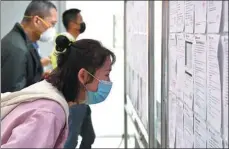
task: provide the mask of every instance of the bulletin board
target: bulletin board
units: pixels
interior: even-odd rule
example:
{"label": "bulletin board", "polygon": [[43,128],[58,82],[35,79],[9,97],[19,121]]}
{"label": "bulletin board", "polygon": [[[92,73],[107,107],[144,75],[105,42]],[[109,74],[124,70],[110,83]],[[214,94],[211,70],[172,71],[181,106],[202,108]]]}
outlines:
{"label": "bulletin board", "polygon": [[168,9],[169,9],[168,53],[168,89],[168,113],[167,142],[167,147],[172,148],[228,148],[228,1],[169,1]]}
{"label": "bulletin board", "polygon": [[139,128],[138,130],[145,136],[145,139],[148,139],[147,132],[148,134],[148,74],[148,1],[125,1],[125,19],[124,23],[125,27],[125,68],[125,86],[126,108],[127,113],[136,113],[136,117],[137,121],[136,122]]}

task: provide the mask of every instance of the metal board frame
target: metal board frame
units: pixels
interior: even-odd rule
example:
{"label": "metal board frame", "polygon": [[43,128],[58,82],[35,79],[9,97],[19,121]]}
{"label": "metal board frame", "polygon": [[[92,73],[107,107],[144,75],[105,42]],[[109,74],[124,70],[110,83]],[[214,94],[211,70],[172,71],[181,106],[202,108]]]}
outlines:
{"label": "metal board frame", "polygon": [[154,3],[156,2],[152,1],[149,1],[149,28],[148,26],[149,31],[148,48],[149,48],[148,61],[148,98],[148,110],[149,128],[149,148],[156,148],[156,142],[155,119],[155,112],[154,87],[154,66],[154,54],[155,56],[154,49]]}
{"label": "metal board frame", "polygon": [[[124,0],[124,19],[123,17],[124,21],[123,20],[124,24],[123,22],[124,34],[124,107],[127,103],[127,100],[126,95],[127,91],[126,86],[127,88],[126,81],[127,77],[126,76],[126,72],[127,68],[126,64],[127,60],[126,55],[126,13],[127,15],[126,10],[126,4],[127,0]],[[124,108],[124,148],[127,149],[128,147],[128,116],[126,111]]]}
{"label": "metal board frame", "polygon": [[[130,117],[136,128],[135,135],[136,140],[139,145],[143,148],[150,148],[149,141],[151,137],[149,137],[149,133],[154,132],[154,127],[150,128],[150,127],[154,125],[149,125],[149,131],[147,135],[146,133],[148,132],[142,131],[141,123],[138,117],[136,117],[136,111],[130,110],[128,109],[134,109],[132,108],[127,108],[131,106],[127,95],[127,91],[126,87],[127,87],[126,81],[127,77],[126,78],[127,65],[126,67],[127,62],[126,55],[127,55],[126,50],[127,45],[126,44],[126,38],[127,38],[126,34],[127,32],[126,27],[126,23],[127,11],[126,6],[127,0],[124,0],[124,81],[125,79],[124,86],[124,106],[125,104],[124,113],[124,147],[128,149],[128,140],[129,136],[128,131],[128,116]],[[152,76],[153,72],[152,65],[148,66],[148,76],[152,77],[148,77],[150,83],[148,83],[148,87],[149,91],[148,95],[149,105],[148,110],[149,123],[152,123],[150,122],[151,120],[154,124],[154,117],[151,115],[154,115],[154,102],[152,102],[154,98],[154,92],[152,92],[154,82],[151,81],[155,81],[154,80]],[[153,59],[153,49],[150,53],[150,49],[152,49],[152,44],[151,39],[153,39],[150,34],[153,29],[150,27],[149,31],[148,40],[148,50],[150,54],[148,55],[150,59],[149,58],[148,62],[150,64],[154,64],[150,62],[149,61],[151,59]],[[149,10],[148,17],[148,26],[150,26],[150,25],[151,20],[153,22],[153,16],[152,19],[149,19],[150,17],[151,16],[150,12],[152,12],[152,8],[154,2],[149,0],[148,4]],[[153,139],[154,138],[156,136],[152,135]],[[149,117],[152,116],[152,119]]]}
{"label": "metal board frame", "polygon": [[161,95],[162,99],[161,112],[162,118],[161,129],[162,127],[161,134],[161,146],[162,148],[166,148],[170,146],[168,146],[168,141],[169,137],[168,132],[169,127],[168,122],[169,115],[168,108],[168,89],[169,91],[168,83],[169,77],[168,72],[169,66],[168,57],[169,53],[168,48],[169,28],[169,1],[163,1],[162,4],[162,29],[163,27],[162,34],[162,75],[162,83],[161,81],[162,90]]}
{"label": "metal board frame", "polygon": [[[156,138],[155,115],[155,106],[156,102],[154,96],[155,98],[155,91],[154,93],[155,85],[155,80],[154,82],[155,72],[154,63],[155,55],[154,46],[155,48],[154,37],[156,36],[154,31],[155,27],[155,19],[154,17],[155,13],[154,9],[155,5],[155,1],[149,1],[148,8],[149,8],[148,19],[149,30],[148,41],[148,53],[149,51],[148,60],[148,91],[149,89],[148,96],[148,104],[149,102],[148,108],[149,128],[148,135],[149,143],[147,147],[150,148],[157,148],[159,144],[158,143]],[[168,143],[168,121],[167,123],[168,115],[168,85],[167,87],[168,77],[167,73],[168,71],[168,39],[167,41],[168,35],[168,29],[169,25],[168,16],[169,12],[168,11],[168,1],[163,1],[162,4],[162,40],[161,38],[162,42],[161,41],[162,46],[161,53],[162,51],[161,64],[162,68],[161,69],[162,76],[161,81],[161,114],[162,117],[161,122],[161,142],[160,147],[162,148],[166,148]],[[124,110],[125,134],[125,148],[128,148],[128,133],[127,120],[128,114],[127,110]],[[126,2],[128,1],[125,1],[124,8],[124,55],[126,55],[126,19]],[[126,87],[126,82],[124,84],[125,89],[124,93],[125,93],[124,102],[125,106],[127,104]],[[126,64],[124,67],[124,73],[126,72]],[[124,56],[125,65],[126,63],[126,57]],[[126,75],[124,74],[124,77],[126,81]]]}
{"label": "metal board frame", "polygon": [[[149,116],[150,120],[149,122],[150,128],[149,137],[150,135],[149,141],[150,139],[150,148],[166,148],[167,144],[167,140],[166,136],[168,136],[167,133],[167,109],[168,111],[167,105],[168,107],[167,100],[167,82],[168,78],[167,77],[168,61],[167,57],[168,53],[167,54],[168,43],[167,39],[168,35],[168,11],[167,7],[168,5],[168,1],[156,2],[157,1],[152,1],[150,2],[149,11],[150,16],[149,21],[149,36],[150,34],[149,45],[150,49],[149,50],[150,53],[149,58],[149,91],[152,93],[149,93]],[[155,50],[161,50],[161,81],[160,79],[161,87],[161,92],[158,94],[161,94],[161,107],[156,107],[157,102],[155,90],[157,86],[156,85],[155,78],[157,72],[158,74],[158,70],[155,70],[155,65],[159,65],[155,62],[155,57],[156,55]],[[161,21],[161,27],[160,34],[161,45],[160,49],[156,49],[156,47],[155,38],[159,35],[154,31],[157,30],[156,26],[158,21]],[[154,112],[158,112],[162,114],[161,115],[160,128],[156,128],[157,123],[156,118],[156,113]],[[161,15],[156,18],[155,16],[157,12],[156,13],[156,8],[162,9],[161,10]],[[157,140],[157,134],[158,130],[160,133],[160,140],[161,141]]]}

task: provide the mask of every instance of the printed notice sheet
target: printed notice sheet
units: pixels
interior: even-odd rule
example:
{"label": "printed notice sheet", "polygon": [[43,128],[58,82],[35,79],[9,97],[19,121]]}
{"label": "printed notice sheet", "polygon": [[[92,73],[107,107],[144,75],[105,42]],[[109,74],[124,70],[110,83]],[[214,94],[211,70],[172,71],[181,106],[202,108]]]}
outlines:
{"label": "printed notice sheet", "polygon": [[208,25],[207,27],[208,33],[219,33],[220,26],[221,20],[222,5],[222,1],[208,1],[207,14],[208,12],[207,19],[207,25]]}
{"label": "printed notice sheet", "polygon": [[185,32],[188,33],[193,33],[194,31],[194,16],[195,8],[194,10],[195,6],[194,8],[195,1],[184,1],[185,3]]}
{"label": "printed notice sheet", "polygon": [[193,56],[194,52],[192,51],[194,51],[193,46],[194,48],[193,43],[195,39],[193,34],[186,34],[185,37],[185,71],[192,75],[193,73]]}
{"label": "printed notice sheet", "polygon": [[185,15],[185,10],[184,5],[185,7],[185,1],[177,1],[177,20],[176,31],[179,32],[183,32],[184,31],[185,17],[184,19]]}
{"label": "printed notice sheet", "polygon": [[[177,41],[177,50],[176,54],[177,58],[176,66],[177,74],[177,78],[180,78],[178,79],[177,80],[176,88],[177,90],[177,95],[180,100],[183,101],[184,82],[185,70],[185,38],[183,33],[178,33],[177,35],[176,33]],[[181,95],[181,96],[178,95],[182,94]]]}
{"label": "printed notice sheet", "polygon": [[193,148],[194,137],[194,133],[192,132],[194,132],[193,127],[194,129],[193,121],[194,123],[193,111],[186,106],[184,106],[184,147],[187,148]]}
{"label": "printed notice sheet", "polygon": [[182,148],[184,147],[184,143],[183,138],[184,140],[184,136],[183,132],[184,134],[183,125],[184,125],[183,122],[183,103],[179,100],[177,100],[176,113],[176,148]]}
{"label": "printed notice sheet", "polygon": [[185,82],[184,91],[184,101],[185,105],[186,105],[191,109],[193,109],[193,79],[192,75],[188,74],[190,73],[185,73],[185,79],[184,84]]}
{"label": "printed notice sheet", "polygon": [[204,33],[206,32],[207,12],[207,1],[195,1],[195,33]]}
{"label": "printed notice sheet", "polygon": [[214,128],[212,128],[209,124],[208,128],[207,132],[208,130],[208,133],[207,148],[223,148],[223,144],[222,139],[220,133],[214,130]]}
{"label": "printed notice sheet", "polygon": [[224,15],[223,13],[224,17],[223,21],[224,19],[224,26],[223,30],[224,32],[228,32],[228,20],[229,22],[228,17],[228,1],[226,0],[222,3],[225,3],[223,4],[224,8]]}
{"label": "printed notice sheet", "polygon": [[169,148],[174,148],[175,142],[176,126],[176,94],[170,91],[169,92]]}
{"label": "printed notice sheet", "polygon": [[207,61],[206,56],[206,36],[204,35],[195,35],[195,39],[194,58],[194,109],[195,113],[198,113],[205,121],[206,119],[206,105],[207,107],[206,98],[206,65]]}
{"label": "printed notice sheet", "polygon": [[193,80],[194,82],[193,77],[193,62],[194,46],[193,41],[194,43],[194,35],[192,34],[185,34],[185,68],[184,87],[184,103],[191,109],[193,109]]}
{"label": "printed notice sheet", "polygon": [[170,79],[169,84],[169,88],[170,90],[174,90],[176,86],[176,47],[177,49],[176,44],[177,46],[176,35],[174,34],[170,34],[169,37],[169,77]]}
{"label": "printed notice sheet", "polygon": [[221,41],[223,49],[224,56],[223,59],[223,101],[222,99],[223,103],[223,121],[224,131],[224,135],[225,141],[226,139],[228,143],[228,126],[229,128],[228,123],[228,103],[229,105],[228,100],[228,75],[229,77],[228,68],[229,67],[228,64],[229,62],[228,57],[229,59],[228,54],[229,54],[228,51],[228,35],[226,35],[221,37]]}
{"label": "printed notice sheet", "polygon": [[220,62],[221,59],[218,58],[219,52],[218,50],[220,37],[219,35],[214,35],[212,34],[207,36],[208,43],[207,50],[208,48],[207,55],[207,97],[208,101],[207,114],[207,121],[219,132],[220,132],[221,126],[221,94],[222,90],[221,88]]}
{"label": "printed notice sheet", "polygon": [[194,119],[194,148],[205,148],[207,147],[206,142],[207,144],[207,129],[205,121],[195,114]]}
{"label": "printed notice sheet", "polygon": [[176,31],[177,17],[177,1],[169,1],[170,11],[169,9],[170,14],[169,19],[169,23],[170,27],[169,28],[171,29],[169,29],[171,33],[177,32]]}

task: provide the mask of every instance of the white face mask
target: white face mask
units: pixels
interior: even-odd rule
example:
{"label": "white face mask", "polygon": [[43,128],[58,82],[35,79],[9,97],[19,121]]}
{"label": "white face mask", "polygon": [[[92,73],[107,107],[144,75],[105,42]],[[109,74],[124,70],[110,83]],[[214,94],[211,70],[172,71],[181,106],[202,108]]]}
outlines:
{"label": "white face mask", "polygon": [[49,42],[53,41],[56,34],[56,31],[54,27],[50,27],[52,28],[49,28],[44,32],[40,35],[40,39],[38,39],[42,42]]}

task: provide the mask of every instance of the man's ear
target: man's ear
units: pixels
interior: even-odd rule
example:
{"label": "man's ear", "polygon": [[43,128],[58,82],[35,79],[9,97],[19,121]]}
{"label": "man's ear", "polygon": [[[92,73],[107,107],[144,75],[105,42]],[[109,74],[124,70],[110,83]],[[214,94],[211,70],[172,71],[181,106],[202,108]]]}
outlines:
{"label": "man's ear", "polygon": [[75,28],[78,29],[79,29],[79,27],[76,22],[71,21],[69,24],[69,28],[70,26]]}
{"label": "man's ear", "polygon": [[89,78],[88,74],[89,75],[87,71],[83,68],[81,69],[80,70],[78,74],[78,78],[81,84],[86,85],[86,84],[88,80],[88,76]]}
{"label": "man's ear", "polygon": [[68,28],[69,27],[70,27],[75,24],[72,20],[71,22],[70,20]]}
{"label": "man's ear", "polygon": [[34,16],[33,15],[32,20],[35,26],[39,26],[41,21],[38,16]]}

